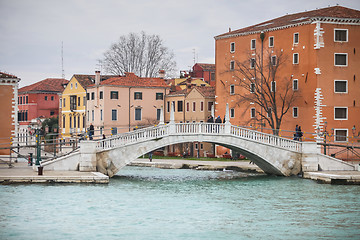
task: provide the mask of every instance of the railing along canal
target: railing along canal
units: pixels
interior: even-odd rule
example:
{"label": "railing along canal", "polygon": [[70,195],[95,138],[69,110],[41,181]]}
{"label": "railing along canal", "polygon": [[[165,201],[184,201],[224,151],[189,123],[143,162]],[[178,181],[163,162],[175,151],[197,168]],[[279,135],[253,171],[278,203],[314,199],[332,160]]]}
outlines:
{"label": "railing along canal", "polygon": [[212,123],[177,123],[173,124],[160,125],[155,127],[150,127],[130,132],[117,135],[110,138],[97,141],[97,150],[104,150],[118,147],[134,143],[160,138],[171,135],[188,135],[195,134],[218,135],[227,135],[236,136],[236,137],[283,148],[293,151],[301,152],[301,142],[296,141],[269,134],[231,125]]}

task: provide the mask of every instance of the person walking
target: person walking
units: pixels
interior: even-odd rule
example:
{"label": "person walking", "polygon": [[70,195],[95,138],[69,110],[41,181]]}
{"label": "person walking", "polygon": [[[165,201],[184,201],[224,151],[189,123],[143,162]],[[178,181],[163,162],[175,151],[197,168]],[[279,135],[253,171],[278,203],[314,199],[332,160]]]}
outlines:
{"label": "person walking", "polygon": [[[215,123],[222,123],[222,121],[220,115],[216,118]],[[220,127],[218,124],[216,127],[216,132],[219,133]]]}
{"label": "person walking", "polygon": [[[207,123],[214,123],[214,120],[212,115],[210,115],[207,120]],[[212,125],[210,124],[208,124],[208,132],[211,133],[212,133]]]}
{"label": "person walking", "polygon": [[149,152],[148,156],[149,154],[149,159],[151,163],[152,161],[153,151],[152,151],[150,152]]}
{"label": "person walking", "polygon": [[92,140],[93,140],[94,132],[94,127],[92,123],[91,122],[89,129],[89,139]]}
{"label": "person walking", "polygon": [[292,139],[296,141],[297,140],[298,130],[298,125],[296,125],[295,130],[295,132],[293,136],[295,137]]}
{"label": "person walking", "polygon": [[302,133],[301,126],[299,126],[298,129],[297,135],[297,139],[298,141],[302,141],[303,131]]}

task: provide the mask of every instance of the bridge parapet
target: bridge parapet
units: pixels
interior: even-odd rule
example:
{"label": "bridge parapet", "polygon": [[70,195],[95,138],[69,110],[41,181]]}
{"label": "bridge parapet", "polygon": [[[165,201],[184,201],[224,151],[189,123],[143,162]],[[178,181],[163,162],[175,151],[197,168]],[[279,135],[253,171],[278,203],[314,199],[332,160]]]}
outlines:
{"label": "bridge parapet", "polygon": [[199,134],[219,136],[224,136],[229,135],[248,140],[264,144],[282,148],[297,152],[302,152],[302,143],[292,140],[273,135],[260,132],[253,130],[231,125],[230,123],[218,124],[220,123],[170,123],[168,124],[151,127],[117,135],[107,139],[97,141],[96,150],[101,151],[115,148],[139,142],[160,138],[171,135],[184,135]]}

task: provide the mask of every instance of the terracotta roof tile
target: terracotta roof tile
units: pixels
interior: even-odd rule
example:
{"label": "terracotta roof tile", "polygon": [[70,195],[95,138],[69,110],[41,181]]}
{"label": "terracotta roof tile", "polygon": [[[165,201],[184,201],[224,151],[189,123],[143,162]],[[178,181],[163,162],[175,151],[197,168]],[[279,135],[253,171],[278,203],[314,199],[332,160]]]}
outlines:
{"label": "terracotta roof tile", "polygon": [[254,33],[262,31],[269,31],[280,27],[310,23],[317,20],[321,19],[332,18],[336,18],[340,22],[352,19],[356,21],[356,22],[360,22],[360,11],[340,6],[334,6],[332,7],[325,8],[309,11],[286,15],[281,17],[270,20],[254,25],[233,31],[223,34],[219,35],[215,37],[216,39],[239,34]]}
{"label": "terracotta roof tile", "polygon": [[14,75],[8,74],[9,73],[0,72],[0,78],[18,78]]}
{"label": "terracotta roof tile", "polygon": [[64,89],[63,84],[65,84],[69,82],[68,80],[64,79],[63,79],[48,78],[41,81],[35,83],[28,86],[23,87],[18,90],[19,93],[28,92],[62,92]]}
{"label": "terracotta roof tile", "polygon": [[110,85],[132,87],[156,87],[169,88],[164,79],[158,78],[144,78],[136,76],[134,73],[125,73],[125,76],[113,77],[108,79],[101,82],[100,81],[100,85]]}
{"label": "terracotta roof tile", "polygon": [[[83,88],[86,88],[94,84],[95,79],[95,75],[76,74],[75,74],[74,75],[75,79],[76,78]],[[101,79],[100,81],[103,81],[113,77],[117,77],[119,75],[100,75]]]}
{"label": "terracotta roof tile", "polygon": [[215,97],[215,89],[214,87],[206,86],[196,86],[195,88],[205,97]]}

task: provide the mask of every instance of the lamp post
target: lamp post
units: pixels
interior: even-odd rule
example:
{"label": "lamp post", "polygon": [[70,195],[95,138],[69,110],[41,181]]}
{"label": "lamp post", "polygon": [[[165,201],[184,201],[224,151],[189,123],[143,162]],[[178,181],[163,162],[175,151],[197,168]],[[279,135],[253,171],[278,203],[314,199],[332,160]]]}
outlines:
{"label": "lamp post", "polygon": [[[317,128],[318,132],[318,136],[321,137],[323,136],[324,138],[324,154],[327,155],[327,136],[330,136],[327,130],[327,121],[325,121],[324,124],[324,132],[320,132],[320,127]],[[333,127],[332,130],[331,128],[332,132],[334,131]]]}

